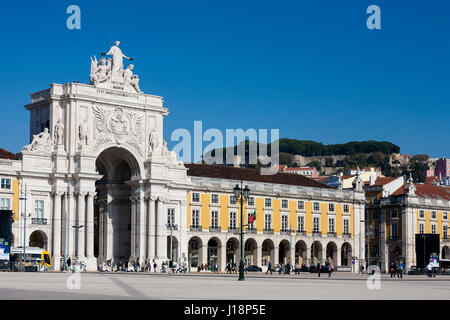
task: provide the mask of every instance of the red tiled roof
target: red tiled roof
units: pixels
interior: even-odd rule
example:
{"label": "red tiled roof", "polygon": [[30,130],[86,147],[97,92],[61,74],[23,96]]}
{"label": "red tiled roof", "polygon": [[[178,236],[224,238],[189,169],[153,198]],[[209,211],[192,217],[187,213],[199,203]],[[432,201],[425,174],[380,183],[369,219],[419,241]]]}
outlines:
{"label": "red tiled roof", "polygon": [[355,176],[356,175],[344,175],[339,178],[343,179],[348,179]]}
{"label": "red tiled roof", "polygon": [[285,171],[296,171],[311,170],[315,169],[315,167],[294,167],[292,168],[286,168]]}
{"label": "red tiled roof", "polygon": [[0,158],[2,159],[15,160],[19,160],[19,156],[16,154],[10,152],[1,148],[0,149]]}
{"label": "red tiled roof", "polygon": [[[450,187],[433,185],[429,184],[414,184],[416,188],[416,195],[423,198],[430,198],[439,199],[450,200]],[[408,184],[406,183],[395,191],[391,196],[399,196],[405,194],[405,186]]]}
{"label": "red tiled roof", "polygon": [[398,178],[392,177],[378,177],[374,184],[370,186],[379,186],[387,184]]}
{"label": "red tiled roof", "polygon": [[185,164],[186,168],[188,168],[187,175],[192,176],[216,178],[236,180],[253,181],[257,182],[281,184],[293,185],[311,187],[333,189],[335,188],[332,187],[301,175],[297,175],[285,173],[278,173],[274,175],[261,175],[259,170],[255,169],[216,165],[200,164]]}
{"label": "red tiled roof", "polygon": [[287,167],[287,165],[279,165],[279,169],[277,170],[281,171]]}

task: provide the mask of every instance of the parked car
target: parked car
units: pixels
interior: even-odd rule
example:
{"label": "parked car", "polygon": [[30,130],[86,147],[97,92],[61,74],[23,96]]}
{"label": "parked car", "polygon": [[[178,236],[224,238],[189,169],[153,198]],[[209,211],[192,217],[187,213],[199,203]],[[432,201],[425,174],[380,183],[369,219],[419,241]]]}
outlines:
{"label": "parked car", "polygon": [[255,265],[251,265],[247,267],[246,266],[246,271],[249,272],[262,272],[262,268],[259,267]]}
{"label": "parked car", "polygon": [[[309,271],[309,272],[313,273],[317,273],[318,271],[317,265],[313,266],[310,266]],[[328,273],[328,267],[325,265],[321,265],[321,267],[320,272],[323,273]]]}

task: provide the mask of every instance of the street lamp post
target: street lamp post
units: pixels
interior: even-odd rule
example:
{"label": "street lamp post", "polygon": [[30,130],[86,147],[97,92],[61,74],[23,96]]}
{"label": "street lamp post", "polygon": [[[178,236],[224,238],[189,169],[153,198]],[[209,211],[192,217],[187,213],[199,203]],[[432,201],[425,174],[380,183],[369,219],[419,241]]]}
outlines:
{"label": "street lamp post", "polygon": [[172,251],[173,241],[173,232],[174,228],[176,230],[178,226],[171,221],[171,222],[166,224],[166,226],[170,229],[171,233],[170,240],[170,259],[172,262],[173,264],[173,255]]}
{"label": "street lamp post", "polygon": [[243,187],[243,183],[241,180],[241,186],[237,185],[236,185],[234,189],[234,194],[236,198],[236,199],[240,198],[240,246],[241,248],[240,253],[239,276],[238,280],[241,281],[245,280],[244,275],[244,254],[243,231],[243,205],[244,199],[247,200],[250,192],[250,189],[246,185],[244,189]]}

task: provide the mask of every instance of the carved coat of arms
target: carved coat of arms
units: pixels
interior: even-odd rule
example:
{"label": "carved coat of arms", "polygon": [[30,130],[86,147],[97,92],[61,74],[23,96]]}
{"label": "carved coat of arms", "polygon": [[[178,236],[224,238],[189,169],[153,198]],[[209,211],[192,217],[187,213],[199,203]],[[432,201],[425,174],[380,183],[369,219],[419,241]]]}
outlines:
{"label": "carved coat of arms", "polygon": [[133,147],[142,155],[142,149],[140,145],[142,138],[142,128],[144,117],[144,115],[138,115],[133,112],[124,111],[120,106],[113,109],[93,105],[92,109],[95,117],[95,125],[97,132],[96,143],[97,147],[107,143],[115,142],[119,144],[125,143]]}

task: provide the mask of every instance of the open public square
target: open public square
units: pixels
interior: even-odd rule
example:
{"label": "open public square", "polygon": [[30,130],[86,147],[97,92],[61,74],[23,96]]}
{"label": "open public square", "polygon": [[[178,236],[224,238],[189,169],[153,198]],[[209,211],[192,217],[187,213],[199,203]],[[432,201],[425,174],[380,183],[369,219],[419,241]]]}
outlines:
{"label": "open public square", "polygon": [[[55,272],[39,273],[0,273],[0,300],[12,299],[69,300],[85,299],[90,300],[126,300],[131,299],[192,300],[306,300],[310,299],[319,300],[325,299],[354,300],[378,299],[389,300],[393,299],[412,300],[441,300],[450,298],[450,276],[439,276],[431,279],[424,276],[405,276],[401,279],[397,278],[392,279],[387,275],[381,275],[380,289],[368,289],[367,282],[368,276],[349,273],[334,273],[330,279],[323,273],[320,278],[316,274],[304,273],[297,275],[267,275],[263,273],[250,273],[245,275],[246,281],[238,281],[236,274],[223,274],[215,275],[208,273],[171,274],[151,273],[81,273],[75,274]],[[75,275],[79,279],[68,279]]]}

